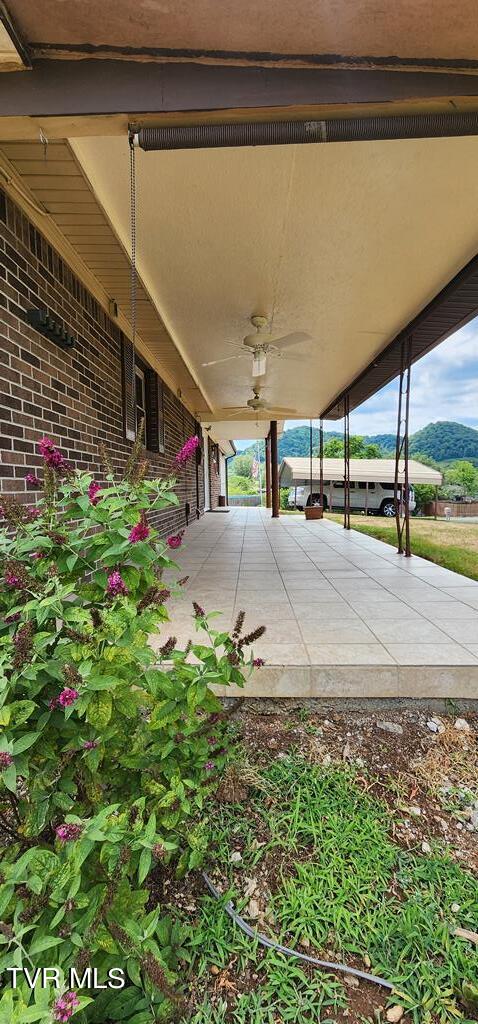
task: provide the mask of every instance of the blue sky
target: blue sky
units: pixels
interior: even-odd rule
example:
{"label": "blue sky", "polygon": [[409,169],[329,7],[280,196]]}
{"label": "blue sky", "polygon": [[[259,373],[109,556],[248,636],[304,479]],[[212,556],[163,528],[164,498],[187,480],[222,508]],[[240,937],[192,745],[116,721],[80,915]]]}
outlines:
{"label": "blue sky", "polygon": [[[414,432],[431,422],[439,420],[452,420],[478,429],[478,318],[457,332],[413,366],[410,411],[410,432]],[[357,409],[352,412],[350,418],[351,433],[364,434],[395,433],[396,426],[398,382],[394,381]],[[325,429],[341,430],[341,422],[324,422]],[[286,421],[286,428],[308,423],[308,420]],[[238,449],[245,447],[248,442],[237,442]]]}

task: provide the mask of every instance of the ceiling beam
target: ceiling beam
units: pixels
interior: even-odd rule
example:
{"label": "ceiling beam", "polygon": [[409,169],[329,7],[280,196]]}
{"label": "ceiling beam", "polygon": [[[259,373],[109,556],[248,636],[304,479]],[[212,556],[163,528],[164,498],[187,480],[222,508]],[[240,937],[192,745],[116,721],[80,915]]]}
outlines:
{"label": "ceiling beam", "polygon": [[218,111],[241,112],[249,117],[254,111],[285,109],[290,117],[291,109],[304,110],[306,115],[313,109],[361,108],[386,105],[389,113],[402,109],[427,110],[435,102],[440,109],[478,108],[478,75],[464,74],[289,68],[230,67],[185,63],[146,63],[98,60],[39,60],[28,74],[12,73],[3,77],[0,98],[0,118],[30,118],[99,117],[103,119],[116,115],[124,115],[141,120],[144,115],[169,115],[181,112],[190,118]]}

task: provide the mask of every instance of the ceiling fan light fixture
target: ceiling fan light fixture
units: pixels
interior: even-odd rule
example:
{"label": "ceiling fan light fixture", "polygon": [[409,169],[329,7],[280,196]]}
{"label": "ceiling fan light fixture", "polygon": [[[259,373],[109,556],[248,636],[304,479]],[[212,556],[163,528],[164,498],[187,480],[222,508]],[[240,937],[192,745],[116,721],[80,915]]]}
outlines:
{"label": "ceiling fan light fixture", "polygon": [[266,371],[266,352],[255,352],[252,365],[252,377],[259,377],[265,375]]}

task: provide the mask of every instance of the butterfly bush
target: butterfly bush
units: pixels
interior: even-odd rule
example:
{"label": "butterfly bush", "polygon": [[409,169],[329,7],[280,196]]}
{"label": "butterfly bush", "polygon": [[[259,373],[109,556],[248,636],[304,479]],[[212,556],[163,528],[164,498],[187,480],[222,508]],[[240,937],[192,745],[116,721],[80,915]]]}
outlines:
{"label": "butterfly bush", "polygon": [[[72,470],[54,440],[44,436],[37,446],[44,465],[27,482],[37,490],[34,511],[6,496],[1,505],[6,524],[0,534],[0,976],[11,966],[34,968],[57,965],[61,973],[61,991],[33,993],[23,985],[0,990],[0,1018],[22,1024],[32,1020],[129,1021],[140,1024],[179,1019],[184,1010],[177,962],[161,911],[149,893],[150,877],[160,867],[179,876],[201,864],[206,851],[205,817],[227,757],[227,728],[222,706],[210,688],[212,684],[244,684],[244,667],[251,668],[250,637],[241,635],[243,615],[232,635],[212,629],[209,615],[196,603],[191,608],[191,641],[182,649],[167,631],[167,601],[188,578],[172,583],[178,569],[168,553],[182,542],[182,532],[163,542],[154,526],[155,514],[178,506],[173,479],[147,480],[139,441],[120,481],[109,468],[102,482]],[[96,968],[100,975],[119,965],[127,971],[127,992],[71,991],[69,972]],[[178,467],[194,455],[199,439],[191,438],[177,455]]]}

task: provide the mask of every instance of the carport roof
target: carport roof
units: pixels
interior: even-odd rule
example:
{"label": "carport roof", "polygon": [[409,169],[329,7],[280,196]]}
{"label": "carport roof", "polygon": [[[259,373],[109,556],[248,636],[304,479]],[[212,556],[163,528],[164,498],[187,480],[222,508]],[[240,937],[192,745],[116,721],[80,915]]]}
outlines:
{"label": "carport roof", "polygon": [[[350,481],[393,482],[395,478],[395,459],[350,459]],[[284,487],[291,486],[310,479],[310,459],[306,457],[284,458],[281,463],[279,473],[280,485]],[[413,460],[408,461],[409,480],[410,484],[430,484],[438,486],[442,483],[442,473]],[[323,458],[323,475],[325,480],[343,479],[345,474],[343,458]],[[319,458],[312,458],[312,480],[319,480],[320,474],[320,462]],[[403,469],[399,475],[399,480],[403,481],[404,476]]]}

